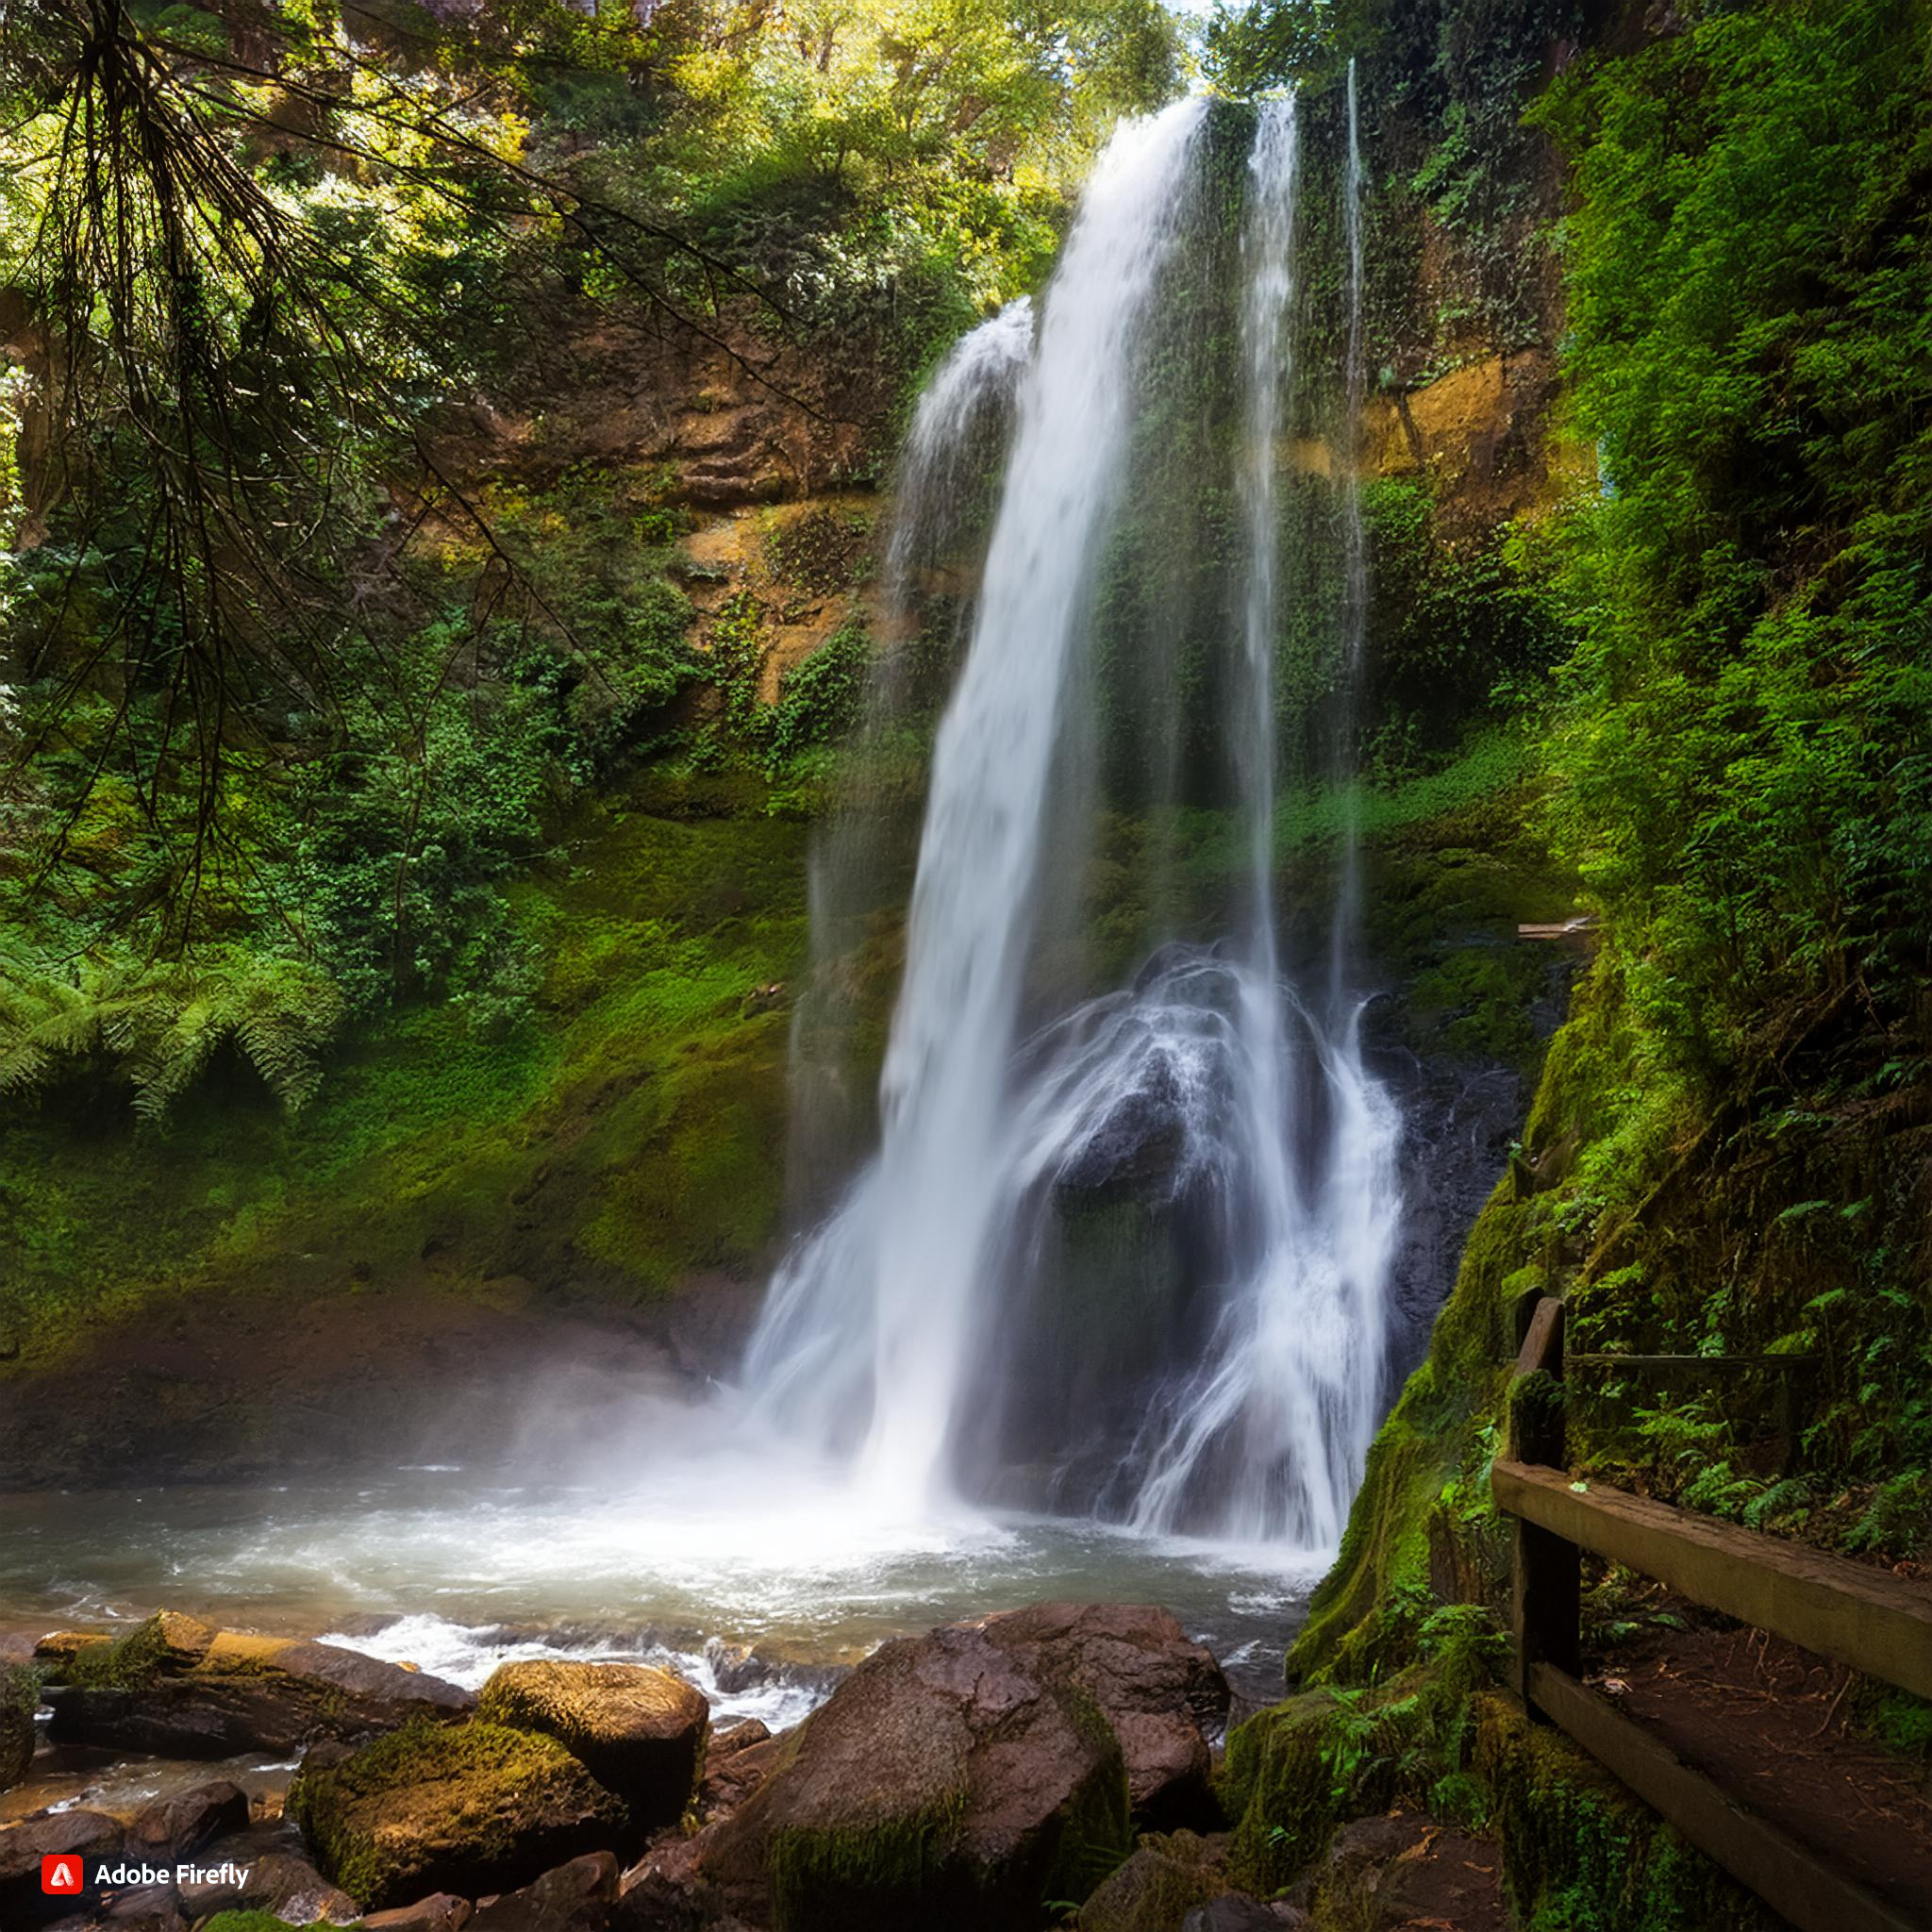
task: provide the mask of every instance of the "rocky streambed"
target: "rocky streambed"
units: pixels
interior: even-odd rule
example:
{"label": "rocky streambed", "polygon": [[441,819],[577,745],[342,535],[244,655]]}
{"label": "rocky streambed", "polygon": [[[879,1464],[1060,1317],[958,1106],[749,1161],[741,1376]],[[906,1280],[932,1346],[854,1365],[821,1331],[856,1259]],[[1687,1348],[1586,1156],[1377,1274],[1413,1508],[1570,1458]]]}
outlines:
{"label": "rocky streambed", "polygon": [[[1165,1609],[1044,1603],[886,1642],[843,1677],[808,1721],[774,1735],[759,1721],[713,1727],[707,1697],[674,1673],[644,1664],[541,1659],[507,1662],[476,1690],[332,1643],[248,1635],[166,1611],[122,1634],[49,1633],[4,1674],[14,1690],[0,1732],[0,1926],[134,1932],[261,1932],[265,1924],[360,1924],[379,1932],[696,1932],[708,1927],[793,1932],[1007,1932],[1076,1917],[1087,1932],[1221,1932],[1307,1922],[1296,1907],[1243,1896],[1230,1879],[1215,1776],[1231,1695],[1220,1664]],[[81,1894],[42,1889],[48,1857],[80,1860]]]}

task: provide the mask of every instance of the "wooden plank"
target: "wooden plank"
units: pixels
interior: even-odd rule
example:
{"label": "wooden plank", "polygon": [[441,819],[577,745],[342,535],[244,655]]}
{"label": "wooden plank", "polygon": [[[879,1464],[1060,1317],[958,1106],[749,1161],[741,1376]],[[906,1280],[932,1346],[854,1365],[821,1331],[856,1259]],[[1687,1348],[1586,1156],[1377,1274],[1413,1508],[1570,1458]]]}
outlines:
{"label": "wooden plank", "polygon": [[1932,1592],[1881,1571],[1600,1485],[1575,1485],[1566,1472],[1499,1458],[1491,1468],[1491,1490],[1498,1509],[1657,1579],[1694,1601],[1925,1698],[1932,1698]]}
{"label": "wooden plank", "polygon": [[1569,1674],[1547,1664],[1537,1664],[1530,1671],[1531,1696],[1539,1710],[1739,1882],[1756,1893],[1801,1932],[1924,1932],[1918,1920],[1824,1862],[1815,1854],[1752,1812],[1659,1740]]}
{"label": "wooden plank", "polygon": [[[1574,1672],[1580,1662],[1581,1555],[1573,1544],[1536,1524],[1519,1520],[1512,1526],[1512,1569],[1511,1628],[1517,1691],[1527,1701],[1527,1673],[1534,1664],[1545,1661]],[[1508,1418],[1508,1443],[1511,1457],[1558,1469],[1567,1461],[1566,1422],[1561,1403],[1537,1403],[1526,1407],[1512,1401]],[[1561,1378],[1564,1356],[1565,1308],[1560,1299],[1542,1295],[1528,1311],[1517,1363],[1518,1378],[1540,1373]]]}
{"label": "wooden plank", "polygon": [[1558,1375],[1562,1373],[1564,1304],[1557,1298],[1545,1295],[1539,1300],[1531,1312],[1518,1356],[1517,1374],[1525,1374],[1541,1370]]}

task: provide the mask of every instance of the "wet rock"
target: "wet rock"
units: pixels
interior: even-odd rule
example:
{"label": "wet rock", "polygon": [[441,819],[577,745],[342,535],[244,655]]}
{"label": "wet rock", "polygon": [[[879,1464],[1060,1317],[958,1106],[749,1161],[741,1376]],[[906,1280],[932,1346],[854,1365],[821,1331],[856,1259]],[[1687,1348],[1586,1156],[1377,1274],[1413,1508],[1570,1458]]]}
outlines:
{"label": "wet rock", "polygon": [[1037,1670],[1065,1673],[1094,1699],[1119,1740],[1127,1771],[1130,1800],[1137,1824],[1157,1830],[1221,1822],[1210,1784],[1210,1739],[1224,1729],[1230,1704],[1230,1688],[1212,1654],[1189,1640],[1174,1617],[1161,1608],[1139,1606],[1043,1604],[983,1620],[990,1639]]}
{"label": "wet rock", "polygon": [[251,1878],[260,1854],[260,1844],[244,1834],[231,1834],[198,1852],[186,1869],[176,1868],[177,1891],[183,1911],[194,1924],[211,1914],[241,1907],[243,1882]]}
{"label": "wet rock", "polygon": [[1228,1889],[1223,1867],[1223,1847],[1184,1831],[1166,1838],[1149,1835],[1131,1857],[1092,1892],[1075,1920],[1078,1932],[1176,1932],[1185,1919]]}
{"label": "wet rock", "polygon": [[321,1739],[358,1740],[396,1728],[412,1718],[453,1719],[467,1715],[475,1702],[470,1693],[439,1679],[329,1644],[219,1632],[197,1651],[156,1618],[104,1653],[89,1649],[69,1669],[86,1678],[49,1689],[52,1740],[172,1757],[220,1757],[249,1751],[290,1752]]}
{"label": "wet rock", "polygon": [[147,1857],[186,1858],[225,1833],[245,1829],[249,1816],[248,1795],[236,1784],[220,1780],[154,1802],[137,1815],[127,1833],[127,1853]]}
{"label": "wet rock", "polygon": [[475,1907],[467,1900],[443,1891],[423,1898],[410,1906],[367,1914],[360,1923],[364,1932],[459,1932],[472,1919]]}
{"label": "wet rock", "polygon": [[474,1898],[527,1885],[557,1864],[622,1840],[631,1829],[626,1807],[558,1741],[546,1735],[479,1722],[453,1726],[417,1723],[332,1761],[306,1760],[290,1790],[286,1811],[300,1826],[323,1871],[370,1910],[397,1907],[441,1890]]}
{"label": "wet rock", "polygon": [[708,1706],[703,1694],[671,1673],[646,1666],[613,1663],[527,1661],[502,1665],[484,1687],[476,1705],[479,1720],[555,1737],[608,1789],[628,1804],[633,1824],[641,1828],[677,1822],[693,1799],[708,1730]]}
{"label": "wet rock", "polygon": [[547,1873],[525,1889],[480,1905],[471,1924],[476,1932],[606,1932],[611,1923],[619,1887],[618,1862],[610,1853],[603,1852],[581,1857]]}
{"label": "wet rock", "polygon": [[326,1879],[312,1864],[291,1854],[273,1853],[255,1859],[239,1890],[239,1905],[242,1909],[267,1913],[290,1925],[304,1926],[319,1924],[350,1924],[361,1917],[356,1900]]}
{"label": "wet rock", "polygon": [[67,1903],[66,1898],[46,1895],[41,1889],[42,1860],[46,1855],[72,1854],[83,1861],[84,1868],[92,1861],[119,1854],[125,1837],[120,1823],[106,1814],[83,1809],[69,1810],[39,1813],[0,1833],[0,1924],[8,1927],[41,1923],[60,1916]]}
{"label": "wet rock", "polygon": [[755,1718],[743,1721],[719,1733],[714,1733],[708,1747],[707,1765],[712,1766],[752,1745],[769,1740],[773,1734],[763,1721]]}
{"label": "wet rock", "polygon": [[1249,1894],[1226,1892],[1190,1913],[1182,1923],[1180,1932],[1295,1932],[1310,1924],[1306,1913],[1297,1907],[1281,1904],[1266,1904]]}
{"label": "wet rock", "polygon": [[[1040,1920],[1049,1900],[1081,1899],[1129,1849],[1127,1776],[1120,1746],[1093,1694],[1048,1658],[1048,1646],[996,1642],[991,1624],[955,1625],[887,1644],[858,1666],[796,1735],[767,1780],[737,1811],[691,1840],[706,1906],[798,1932],[1008,1932]],[[626,1890],[626,1899],[676,1874],[668,1854]]]}
{"label": "wet rock", "polygon": [[784,1740],[768,1736],[728,1753],[714,1766],[708,1757],[708,1768],[699,1791],[699,1811],[708,1822],[736,1807],[759,1788],[775,1765],[784,1747]]}

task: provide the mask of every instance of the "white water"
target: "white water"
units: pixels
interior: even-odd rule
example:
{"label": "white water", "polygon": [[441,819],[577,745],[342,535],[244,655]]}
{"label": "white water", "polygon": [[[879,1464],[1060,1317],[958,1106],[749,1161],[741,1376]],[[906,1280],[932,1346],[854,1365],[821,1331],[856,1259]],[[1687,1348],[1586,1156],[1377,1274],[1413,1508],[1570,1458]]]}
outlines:
{"label": "white water", "polygon": [[[909,441],[894,575],[963,477],[958,455],[1014,372],[1024,368],[1015,437],[969,653],[939,735],[909,919],[908,957],[883,1074],[881,1150],[775,1278],[747,1360],[747,1382],[765,1415],[812,1451],[848,1459],[871,1509],[906,1517],[952,1502],[964,1442],[978,1454],[976,1494],[1001,1489],[1001,1376],[1022,1357],[1058,1194],[1132,1174],[1194,1252],[1184,1311],[1166,1310],[1176,1349],[1140,1388],[1141,1420],[1100,1474],[1067,1453],[1031,1495],[1105,1513],[1149,1538],[1182,1534],[1287,1553],[1334,1548],[1380,1411],[1387,1341],[1384,1308],[1400,1213],[1397,1108],[1362,1059],[1360,998],[1348,990],[1357,895],[1352,838],[1341,858],[1325,1001],[1308,1006],[1283,980],[1274,928],[1274,661],[1280,626],[1278,455],[1295,373],[1301,157],[1295,105],[1287,99],[1261,109],[1250,162],[1241,260],[1241,414],[1237,478],[1246,546],[1221,729],[1243,829],[1245,881],[1227,942],[1165,947],[1124,991],[1089,1001],[1016,1043],[1044,845],[1085,836],[1047,818],[1053,765],[1072,739],[1095,562],[1133,463],[1138,347],[1185,225],[1201,103],[1123,130],[1097,169],[1026,359],[1031,318],[1009,310],[971,336],[939,372]],[[1351,76],[1345,219],[1348,317],[1340,458],[1344,588],[1338,715],[1346,728],[1363,657],[1366,555],[1354,467],[1361,391],[1360,158]]]}
{"label": "white water", "polygon": [[[1230,1180],[1257,1233],[1248,1274],[1231,1283],[1209,1353],[1154,1422],[1152,1451],[1133,1515],[1138,1525],[1158,1532],[1207,1518],[1223,1537],[1322,1549],[1338,1541],[1379,1413],[1385,1335],[1384,1295],[1400,1208],[1394,1163],[1400,1126],[1392,1103],[1361,1064],[1358,1008],[1348,1010],[1336,1032],[1308,1022],[1287,1028],[1274,923],[1274,657],[1277,628],[1277,457],[1282,400],[1294,366],[1295,244],[1300,178],[1297,116],[1293,98],[1263,105],[1254,149],[1243,249],[1247,289],[1242,317],[1245,452],[1240,479],[1248,546],[1241,680],[1234,681],[1227,730],[1236,749],[1248,829],[1253,924],[1231,1008],[1235,1044],[1223,1074],[1240,1126],[1240,1163]],[[1319,1132],[1318,1170],[1304,1179],[1295,1146]],[[1295,1120],[1312,1089],[1324,1103],[1320,1121]]]}
{"label": "white water", "polygon": [[1136,348],[1143,309],[1177,241],[1181,191],[1206,104],[1194,98],[1118,131],[1097,167],[1058,269],[1020,400],[1014,446],[990,548],[973,643],[938,737],[908,924],[907,964],[881,1078],[881,1152],[827,1226],[802,1246],[777,1277],[747,1358],[747,1379],[783,1421],[820,1447],[857,1442],[861,1484],[889,1507],[918,1507],[949,1492],[947,1452],[971,1356],[970,1332],[1001,1193],[1007,1071],[1019,1017],[1051,777],[1071,658],[1096,554],[1122,483]]}

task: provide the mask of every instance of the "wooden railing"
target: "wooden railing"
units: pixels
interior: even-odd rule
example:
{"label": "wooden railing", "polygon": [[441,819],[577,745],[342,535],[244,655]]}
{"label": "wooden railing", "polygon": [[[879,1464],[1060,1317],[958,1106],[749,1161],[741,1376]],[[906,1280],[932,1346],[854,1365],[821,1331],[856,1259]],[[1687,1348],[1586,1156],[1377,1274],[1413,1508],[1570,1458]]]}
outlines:
{"label": "wooden railing", "polygon": [[[1932,1595],[1888,1574],[1570,1474],[1564,1416],[1564,1307],[1554,1297],[1530,1297],[1518,1309],[1519,1352],[1507,1453],[1491,1469],[1492,1498],[1513,1523],[1515,1688],[1533,1715],[1561,1728],[1737,1880],[1757,1893],[1802,1932],[1925,1932],[1925,1925],[1750,1809],[1580,1679],[1580,1556],[1587,1550],[1657,1579],[1686,1598],[1923,1697],[1932,1698]],[[1786,1358],[1698,1358],[1711,1368],[1782,1366]],[[1687,1357],[1622,1357],[1632,1368]]]}

